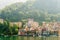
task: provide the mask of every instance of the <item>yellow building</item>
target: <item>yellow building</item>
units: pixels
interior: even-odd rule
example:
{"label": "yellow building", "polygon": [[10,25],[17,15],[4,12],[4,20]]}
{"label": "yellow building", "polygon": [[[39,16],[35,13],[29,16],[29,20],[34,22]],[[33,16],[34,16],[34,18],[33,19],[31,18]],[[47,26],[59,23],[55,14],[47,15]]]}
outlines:
{"label": "yellow building", "polygon": [[0,23],[3,23],[5,21],[2,19],[0,19]]}
{"label": "yellow building", "polygon": [[19,27],[20,27],[22,26],[22,22],[10,22],[10,26],[14,26],[15,25]]}

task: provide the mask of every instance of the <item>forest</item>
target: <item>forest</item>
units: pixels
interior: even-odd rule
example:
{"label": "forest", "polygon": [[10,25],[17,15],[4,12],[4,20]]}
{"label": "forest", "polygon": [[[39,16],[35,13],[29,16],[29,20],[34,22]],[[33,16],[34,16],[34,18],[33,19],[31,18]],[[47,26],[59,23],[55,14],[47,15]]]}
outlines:
{"label": "forest", "polygon": [[[52,0],[50,0],[50,2],[49,1],[45,1],[43,2],[42,0],[35,0],[35,1],[31,1],[31,0],[27,1],[26,3],[22,3],[21,1],[20,3],[14,3],[14,4],[7,6],[1,10],[0,10],[0,18],[2,18],[2,19],[6,20],[6,19],[13,22],[13,21],[22,21],[22,20],[25,20],[29,18],[33,18],[34,20],[40,23],[42,22],[45,21],[45,22],[53,22],[53,21],[56,21],[59,22],[60,21],[60,13],[59,13],[59,10],[56,9],[56,7],[55,7],[56,5],[55,5],[56,3],[55,2],[53,3],[53,1]],[[51,4],[50,2],[52,2]],[[48,3],[49,2],[49,3]],[[48,4],[47,3],[48,3]],[[52,3],[53,3],[53,4]],[[39,5],[39,6],[38,6]]]}

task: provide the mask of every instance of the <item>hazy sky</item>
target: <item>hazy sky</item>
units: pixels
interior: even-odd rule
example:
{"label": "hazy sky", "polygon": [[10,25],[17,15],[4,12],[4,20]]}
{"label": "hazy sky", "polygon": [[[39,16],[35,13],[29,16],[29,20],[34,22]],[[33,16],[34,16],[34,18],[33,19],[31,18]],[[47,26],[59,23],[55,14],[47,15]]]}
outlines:
{"label": "hazy sky", "polygon": [[[27,1],[28,0],[0,0],[0,9],[4,8],[4,7],[13,3],[19,2],[23,2],[23,3]],[[57,3],[59,9],[60,7],[60,0],[57,0],[58,5]],[[52,0],[54,1],[56,0]]]}
{"label": "hazy sky", "polygon": [[6,5],[9,5],[13,3],[19,2],[23,2],[23,3],[27,1],[28,0],[0,0],[0,9],[4,8]]}

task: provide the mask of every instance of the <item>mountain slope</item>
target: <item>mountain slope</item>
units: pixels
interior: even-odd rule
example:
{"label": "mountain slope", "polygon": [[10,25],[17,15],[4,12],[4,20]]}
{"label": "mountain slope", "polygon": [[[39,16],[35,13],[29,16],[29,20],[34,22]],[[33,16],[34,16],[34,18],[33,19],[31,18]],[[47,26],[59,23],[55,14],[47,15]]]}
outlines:
{"label": "mountain slope", "polygon": [[[57,9],[56,11],[56,0],[55,0],[54,4],[52,0],[47,0],[49,1],[45,0],[33,0],[35,1],[29,0],[31,1],[27,1],[26,3],[16,3],[6,7],[6,8],[1,11],[1,16],[0,14],[1,18],[2,18],[6,20],[6,19],[10,21],[20,21],[24,19],[32,18],[36,21],[40,22],[45,21],[47,22],[56,20],[57,22],[59,20],[60,22],[59,16],[60,18],[60,15],[58,11]],[[58,14],[57,15],[57,13],[58,13]]]}

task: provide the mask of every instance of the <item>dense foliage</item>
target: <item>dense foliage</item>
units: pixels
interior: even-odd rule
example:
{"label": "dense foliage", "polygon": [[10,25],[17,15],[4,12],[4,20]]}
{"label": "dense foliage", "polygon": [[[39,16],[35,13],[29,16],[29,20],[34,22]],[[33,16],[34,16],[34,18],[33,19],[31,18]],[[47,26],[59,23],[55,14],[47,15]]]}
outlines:
{"label": "dense foliage", "polygon": [[1,22],[0,25],[0,35],[13,35],[18,34],[18,28],[15,24],[13,27],[10,26],[8,21],[4,21],[3,25]]}
{"label": "dense foliage", "polygon": [[[42,0],[36,0],[36,1],[27,1],[26,3],[16,3],[9,6],[7,6],[0,12],[1,14],[0,15],[1,18],[5,19],[5,20],[8,19],[9,21],[20,21],[24,19],[33,18],[35,21],[42,22],[42,21],[50,22],[50,21],[60,21],[60,13],[56,9],[55,7],[56,5],[53,2],[52,3],[50,3],[52,0],[51,1],[48,1],[46,2],[46,0],[45,1],[44,0],[42,1]],[[43,2],[44,1],[44,2]],[[48,3],[48,4],[47,4]],[[52,4],[52,5],[51,5]]]}

